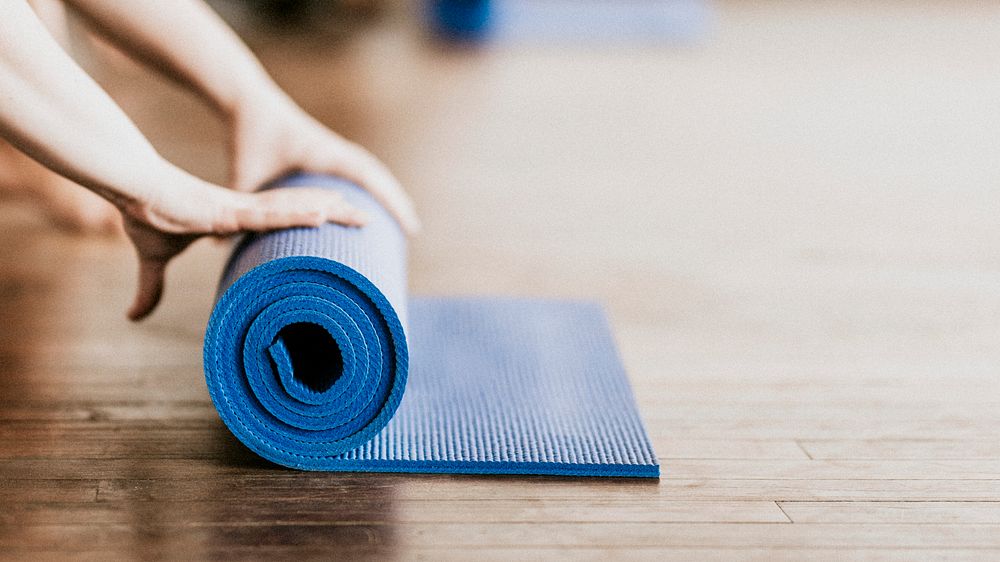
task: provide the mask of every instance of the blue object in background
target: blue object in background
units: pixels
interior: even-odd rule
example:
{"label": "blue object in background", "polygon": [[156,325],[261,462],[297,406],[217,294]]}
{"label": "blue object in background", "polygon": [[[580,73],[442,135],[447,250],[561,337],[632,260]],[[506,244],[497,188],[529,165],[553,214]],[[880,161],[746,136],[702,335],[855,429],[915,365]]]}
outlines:
{"label": "blue object in background", "polygon": [[335,190],[370,218],[364,229],[329,224],[249,236],[236,248],[220,282],[220,294],[205,334],[204,357],[207,386],[222,420],[243,443],[266,459],[286,466],[306,470],[657,477],[660,470],[601,308],[592,303],[508,298],[410,298],[406,291],[406,241],[397,224],[367,192],[345,181],[323,176],[298,176],[281,182],[280,187],[313,186]]}
{"label": "blue object in background", "polygon": [[492,0],[429,0],[428,11],[430,20],[435,32],[439,35],[452,40],[478,40],[484,38],[490,30],[492,10]]}
{"label": "blue object in background", "polygon": [[487,38],[499,43],[557,43],[561,44],[691,42],[707,35],[712,19],[712,10],[707,0],[427,0],[432,29],[440,36],[454,40],[482,40]]}

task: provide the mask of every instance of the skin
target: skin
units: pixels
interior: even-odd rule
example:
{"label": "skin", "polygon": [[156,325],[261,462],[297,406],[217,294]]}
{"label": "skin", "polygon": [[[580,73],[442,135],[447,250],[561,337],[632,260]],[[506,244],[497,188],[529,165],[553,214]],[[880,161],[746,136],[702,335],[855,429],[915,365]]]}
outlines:
{"label": "skin", "polygon": [[167,264],[195,240],[203,236],[319,225],[329,221],[361,227],[367,218],[332,192],[309,188],[251,193],[256,186],[295,170],[339,175],[362,185],[391,212],[409,234],[420,228],[411,200],[385,166],[365,149],[335,134],[303,111],[273,82],[249,50],[207,6],[196,0],[66,0],[101,34],[133,56],[202,96],[230,125],[230,189],[197,178],[164,159],[102,88],[67,55],[24,0],[0,0],[0,113],[0,136],[39,164],[103,197],[120,211],[125,229],[139,257],[139,286],[128,318],[137,321],[151,313],[161,298]]}

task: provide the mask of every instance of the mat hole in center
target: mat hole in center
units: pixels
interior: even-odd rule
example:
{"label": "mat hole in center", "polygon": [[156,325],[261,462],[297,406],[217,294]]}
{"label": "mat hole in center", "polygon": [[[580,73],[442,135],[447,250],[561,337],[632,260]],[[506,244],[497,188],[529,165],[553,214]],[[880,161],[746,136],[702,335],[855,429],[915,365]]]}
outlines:
{"label": "mat hole in center", "polygon": [[336,341],[327,330],[316,324],[303,322],[288,325],[280,330],[279,335],[286,347],[292,366],[294,378],[312,391],[323,392],[330,388],[342,375],[344,366],[342,353]]}

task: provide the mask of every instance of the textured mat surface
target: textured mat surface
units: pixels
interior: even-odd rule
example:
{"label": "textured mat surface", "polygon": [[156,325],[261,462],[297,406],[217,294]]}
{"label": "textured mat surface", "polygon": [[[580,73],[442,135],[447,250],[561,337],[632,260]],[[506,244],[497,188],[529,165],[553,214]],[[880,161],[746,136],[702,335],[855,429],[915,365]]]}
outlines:
{"label": "textured mat surface", "polygon": [[284,186],[319,185],[338,190],[373,218],[362,230],[329,225],[316,229],[292,229],[248,238],[235,250],[220,285],[220,294],[206,332],[204,356],[208,389],[223,421],[244,444],[265,458],[285,466],[314,470],[580,475],[656,477],[660,471],[600,307],[579,302],[481,298],[407,298],[405,240],[390,217],[360,188],[332,178],[301,176],[285,181]]}

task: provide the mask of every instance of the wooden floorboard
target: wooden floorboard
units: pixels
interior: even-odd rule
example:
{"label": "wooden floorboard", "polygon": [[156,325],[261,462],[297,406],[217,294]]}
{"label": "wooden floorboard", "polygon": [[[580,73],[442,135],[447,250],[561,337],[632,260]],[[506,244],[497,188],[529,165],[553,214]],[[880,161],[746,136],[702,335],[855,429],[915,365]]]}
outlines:
{"label": "wooden floorboard", "polygon": [[882,501],[880,502],[781,502],[781,508],[791,521],[797,523],[859,523],[880,524],[884,523],[933,524],[1000,524],[1000,501],[966,502],[904,502]]}
{"label": "wooden floorboard", "polygon": [[243,523],[172,525],[158,523],[155,508],[142,515],[154,523],[148,524],[138,520],[127,524],[39,525],[10,525],[0,539],[0,548],[21,548],[40,543],[54,550],[85,550],[96,544],[115,542],[127,544],[147,539],[175,548],[191,548],[203,544],[222,541],[236,548],[293,544],[305,549],[341,544],[361,543],[395,545],[401,548],[526,548],[578,547],[601,548],[625,543],[636,548],[691,547],[755,548],[887,548],[936,549],[955,548],[1000,549],[1000,525],[977,524],[920,526],[901,524],[807,524],[773,523],[634,523],[528,522],[503,525],[504,533],[499,534],[495,524],[465,523],[438,523],[376,524],[349,521],[306,524]]}
{"label": "wooden floorboard", "polygon": [[[996,557],[998,551],[994,549],[858,548],[711,548],[695,547],[643,548],[635,547],[628,549],[611,546],[591,547],[509,548],[492,547],[469,549],[460,552],[453,548],[400,548],[381,546],[331,548],[258,546],[221,549],[199,544],[197,551],[212,560],[272,560],[292,557],[311,560],[326,560],[333,557],[357,560],[379,560],[387,557],[413,561],[466,560],[470,555],[479,560],[504,562],[514,559],[523,560],[556,558],[586,561],[601,561],[613,558],[641,561],[686,562],[692,560],[721,561],[795,561],[808,560],[840,562],[846,558],[884,562],[908,562],[916,559],[931,561],[979,561]],[[6,557],[13,560],[31,559],[36,560],[103,561],[122,555],[122,551],[94,550],[74,552],[13,548],[6,551]],[[134,557],[152,557],[165,560],[189,560],[188,552],[166,551],[155,548],[144,549],[137,547],[128,552]]]}
{"label": "wooden floorboard", "polygon": [[[396,15],[339,43],[308,34],[273,36],[250,31],[248,37],[278,81],[319,118],[382,156],[416,197],[426,228],[412,243],[410,284],[415,293],[557,296],[600,300],[605,306],[662,468],[662,480],[425,475],[297,473],[262,461],[230,436],[208,398],[200,365],[203,332],[228,246],[201,241],[172,266],[163,307],[139,326],[123,320],[134,282],[133,254],[125,241],[61,235],[23,203],[0,205],[0,560],[210,559],[581,560],[1000,560],[1000,188],[998,149],[1000,82],[1000,8],[987,3],[934,1],[805,3],[777,0],[765,3],[719,2],[713,35],[697,45],[610,49],[533,45],[440,50]],[[165,155],[206,178],[222,182],[226,168],[223,128],[207,107],[123,59],[110,59],[101,80]]]}

